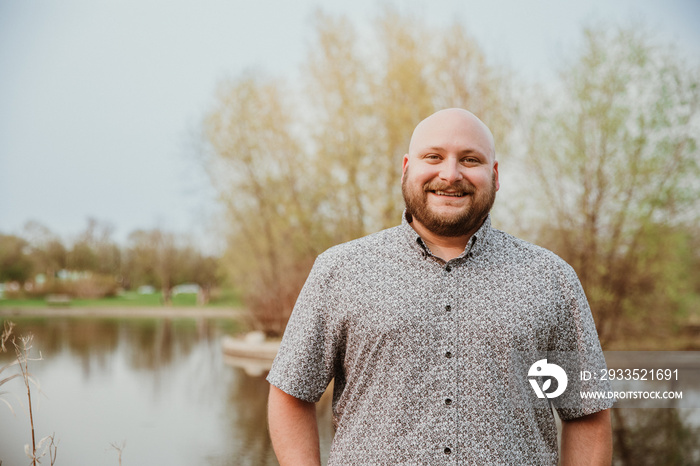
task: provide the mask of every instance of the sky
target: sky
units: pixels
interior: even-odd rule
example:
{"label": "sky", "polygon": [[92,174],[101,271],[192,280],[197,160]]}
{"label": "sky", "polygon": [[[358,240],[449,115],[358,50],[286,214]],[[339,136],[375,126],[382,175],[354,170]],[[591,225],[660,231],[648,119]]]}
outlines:
{"label": "sky", "polygon": [[[328,13],[348,15],[360,28],[379,12],[382,2],[367,0],[224,1],[208,0],[0,0],[0,234],[21,234],[26,221],[35,220],[68,241],[86,228],[88,217],[113,226],[115,239],[123,243],[131,231],[157,227],[209,240],[217,212],[214,193],[196,156],[196,134],[204,115],[213,106],[217,84],[253,68],[274,76],[295,76],[313,38],[313,17],[317,7]],[[398,8],[422,16],[432,28],[457,20],[465,25],[493,64],[509,67],[523,80],[546,82],[576,47],[585,25],[606,22],[612,24],[644,24],[663,41],[676,44],[687,57],[700,58],[700,2],[693,0],[615,0],[561,1],[549,0],[509,1],[406,0],[393,2]]]}

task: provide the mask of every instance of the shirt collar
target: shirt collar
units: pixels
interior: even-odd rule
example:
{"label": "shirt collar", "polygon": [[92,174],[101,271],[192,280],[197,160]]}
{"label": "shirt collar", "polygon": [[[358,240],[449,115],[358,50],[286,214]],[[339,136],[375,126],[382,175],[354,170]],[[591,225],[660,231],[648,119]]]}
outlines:
{"label": "shirt collar", "polygon": [[[492,230],[490,216],[489,214],[479,229],[471,237],[464,251],[457,259],[468,256],[473,257],[482,254],[486,251],[490,235]],[[407,218],[408,214],[404,209],[402,216],[402,221],[399,227],[405,240],[407,241],[411,248],[416,250],[426,257],[431,254],[418,233],[412,228]]]}

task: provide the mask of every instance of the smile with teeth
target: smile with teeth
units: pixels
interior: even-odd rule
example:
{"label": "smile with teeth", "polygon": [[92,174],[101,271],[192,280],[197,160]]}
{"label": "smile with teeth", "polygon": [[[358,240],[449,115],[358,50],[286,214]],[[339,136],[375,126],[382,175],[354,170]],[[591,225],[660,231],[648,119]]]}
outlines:
{"label": "smile with teeth", "polygon": [[441,191],[437,190],[435,191],[430,191],[433,193],[440,196],[457,197],[463,197],[467,195],[467,193],[461,192],[453,192]]}

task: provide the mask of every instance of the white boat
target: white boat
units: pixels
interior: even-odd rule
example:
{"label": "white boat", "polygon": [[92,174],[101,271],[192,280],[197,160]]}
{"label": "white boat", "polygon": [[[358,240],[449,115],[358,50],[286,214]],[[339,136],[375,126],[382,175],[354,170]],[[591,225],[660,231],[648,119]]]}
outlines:
{"label": "white boat", "polygon": [[260,376],[269,371],[273,361],[279,349],[280,341],[276,340],[266,340],[262,332],[252,332],[242,337],[223,336],[222,341],[222,349],[224,356],[224,360],[227,364],[244,369],[247,374],[253,376]]}

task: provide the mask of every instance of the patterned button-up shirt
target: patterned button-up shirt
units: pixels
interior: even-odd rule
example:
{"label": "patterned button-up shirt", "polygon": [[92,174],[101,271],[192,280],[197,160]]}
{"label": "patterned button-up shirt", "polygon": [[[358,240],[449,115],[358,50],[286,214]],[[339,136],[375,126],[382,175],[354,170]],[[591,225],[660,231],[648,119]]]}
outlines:
{"label": "patterned button-up shirt", "polygon": [[[432,254],[404,217],[402,225],[333,247],[319,256],[298,299],[268,378],[269,382],[290,395],[306,401],[317,401],[333,378],[333,420],[336,431],[329,459],[329,465],[462,464],[556,464],[558,459],[556,426],[550,400],[537,398],[527,378],[529,365],[556,352],[581,352],[603,365],[602,353],[587,301],[574,270],[554,253],[492,228],[489,217],[471,238],[463,254],[447,262]],[[555,406],[561,419],[567,420],[610,408],[613,400],[586,400],[577,405]],[[592,380],[588,388],[608,388]],[[526,363],[513,362],[525,355]]]}

